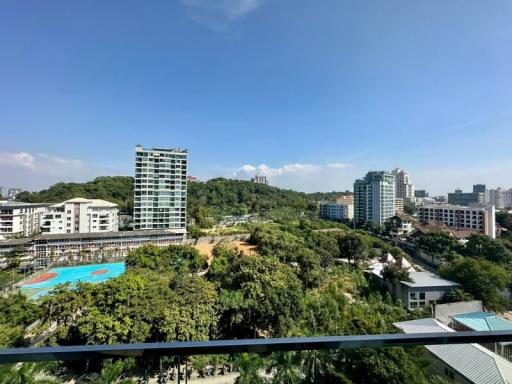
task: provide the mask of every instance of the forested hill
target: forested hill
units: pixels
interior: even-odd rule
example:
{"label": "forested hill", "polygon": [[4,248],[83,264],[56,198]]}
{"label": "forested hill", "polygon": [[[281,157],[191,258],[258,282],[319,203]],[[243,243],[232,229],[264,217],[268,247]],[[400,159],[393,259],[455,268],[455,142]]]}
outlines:
{"label": "forested hill", "polygon": [[17,200],[25,202],[34,202],[32,203],[42,202],[57,203],[69,199],[77,197],[101,199],[115,203],[119,205],[121,212],[133,212],[133,178],[128,176],[113,176],[111,177],[99,177],[91,181],[83,183],[67,183],[61,182],[54,185],[47,189],[36,192],[23,192],[18,195]]}
{"label": "forested hill", "polygon": [[207,207],[212,215],[228,214],[264,213],[273,210],[281,210],[285,209],[300,210],[305,210],[309,207],[307,194],[290,190],[286,190],[262,184],[239,180],[216,178],[203,183],[189,183],[188,195],[189,201],[188,207],[190,212],[194,212],[201,207]]}
{"label": "forested hill", "polygon": [[[275,210],[291,210],[300,211],[308,209],[311,198],[307,194],[303,193],[255,183],[247,181],[218,178],[203,182],[192,182],[188,184],[188,207],[190,213],[195,212],[201,207],[208,208],[208,214],[215,215],[243,214],[248,213],[263,213]],[[131,213],[133,209],[133,178],[126,176],[117,176],[113,177],[99,177],[92,181],[83,183],[58,183],[45,190],[37,192],[22,192],[16,200],[28,202],[58,202],[75,197],[96,198],[107,200],[118,204],[121,211]]]}

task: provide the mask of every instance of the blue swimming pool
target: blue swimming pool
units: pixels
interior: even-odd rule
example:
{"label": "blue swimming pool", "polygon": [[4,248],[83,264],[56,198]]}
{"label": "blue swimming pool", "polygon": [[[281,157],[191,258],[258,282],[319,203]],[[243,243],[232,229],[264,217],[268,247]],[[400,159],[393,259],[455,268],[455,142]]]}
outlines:
{"label": "blue swimming pool", "polygon": [[69,267],[54,268],[49,270],[36,278],[28,281],[20,287],[27,293],[32,293],[29,298],[35,299],[45,295],[54,287],[59,284],[70,283],[74,286],[77,282],[100,283],[122,275],[125,271],[125,262],[112,263],[88,265]]}

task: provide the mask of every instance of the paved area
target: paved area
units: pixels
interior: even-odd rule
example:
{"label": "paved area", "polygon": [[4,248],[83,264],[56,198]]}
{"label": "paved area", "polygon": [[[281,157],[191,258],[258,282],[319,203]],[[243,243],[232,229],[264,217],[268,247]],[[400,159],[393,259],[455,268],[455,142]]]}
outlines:
{"label": "paved area", "polygon": [[[196,373],[194,373],[191,378],[186,382],[193,384],[233,384],[238,376],[238,373],[232,373],[224,375],[218,375],[205,378],[198,378]],[[157,384],[157,378],[153,379],[150,379],[149,384]],[[169,381],[168,384],[174,384],[178,383],[176,378],[175,381]],[[185,384],[185,380],[181,380],[179,384]]]}

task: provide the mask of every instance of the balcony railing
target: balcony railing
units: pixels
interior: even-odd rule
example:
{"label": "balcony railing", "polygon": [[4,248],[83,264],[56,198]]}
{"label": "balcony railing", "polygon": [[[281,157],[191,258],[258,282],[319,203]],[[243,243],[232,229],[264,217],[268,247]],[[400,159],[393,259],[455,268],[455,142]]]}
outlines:
{"label": "balcony railing", "polygon": [[62,361],[91,359],[105,359],[115,357],[177,356],[187,356],[207,354],[230,354],[247,352],[252,353],[265,353],[281,351],[316,350],[328,350],[416,345],[463,344],[475,343],[482,344],[496,342],[512,342],[512,331],[489,331],[487,332],[453,332],[406,334],[390,334],[347,336],[332,336],[289,338],[226,340],[220,340],[197,342],[151,343],[107,345],[58,346],[54,347],[0,349],[0,363],[26,362],[33,361]]}

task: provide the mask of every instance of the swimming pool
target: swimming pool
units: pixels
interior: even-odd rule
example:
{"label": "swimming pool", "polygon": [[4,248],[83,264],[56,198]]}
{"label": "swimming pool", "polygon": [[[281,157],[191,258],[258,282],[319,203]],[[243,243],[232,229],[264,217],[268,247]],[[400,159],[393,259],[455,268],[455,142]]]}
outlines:
{"label": "swimming pool", "polygon": [[125,272],[125,262],[112,263],[88,265],[69,267],[53,268],[39,276],[26,282],[21,286],[21,290],[31,299],[37,299],[47,294],[54,287],[59,284],[70,283],[73,287],[77,282],[100,283],[121,275]]}

